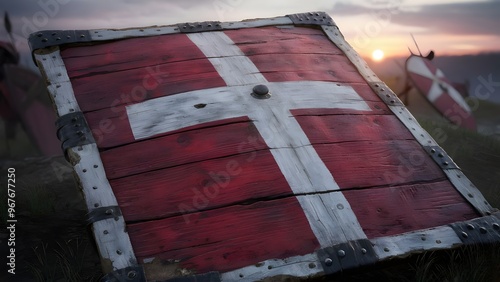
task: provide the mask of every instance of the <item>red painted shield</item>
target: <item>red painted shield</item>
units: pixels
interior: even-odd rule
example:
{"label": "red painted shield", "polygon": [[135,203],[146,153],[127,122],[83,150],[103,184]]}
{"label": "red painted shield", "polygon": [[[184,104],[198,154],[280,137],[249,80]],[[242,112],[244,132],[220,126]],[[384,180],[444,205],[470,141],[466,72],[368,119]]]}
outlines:
{"label": "red painted shield", "polygon": [[[436,248],[436,240],[417,240],[406,249],[398,244],[421,230],[477,217],[477,211],[446,176],[466,179],[449,159],[447,172],[440,168],[445,161],[430,156],[444,153],[398,101],[395,95],[362,64],[329,20],[318,15],[315,21],[321,28],[290,26],[291,18],[298,22],[310,16],[289,16],[271,20],[227,25],[226,29],[215,23],[186,24],[170,28],[138,29],[121,32],[97,30],[77,36],[107,41],[99,44],[71,45],[51,54],[34,54],[42,68],[65,65],[65,69],[45,70],[54,79],[52,96],[59,89],[67,89],[67,96],[55,97],[60,115],[83,115],[93,136],[71,149],[75,170],[83,185],[91,215],[106,211],[108,215],[120,207],[121,215],[102,219],[94,224],[94,232],[103,257],[120,270],[136,260],[145,265],[157,261],[174,269],[176,274],[218,272],[228,281],[244,278],[250,281],[277,275],[305,276],[321,272],[331,247],[341,248],[333,258],[359,252],[371,258],[363,262],[336,262],[341,270],[416,250]],[[442,245],[451,246],[461,241],[450,227],[425,234],[446,232],[451,239]],[[183,29],[194,29],[200,26],[208,28],[205,32],[181,33]],[[392,236],[399,236],[394,246]],[[131,248],[125,248],[130,237]]]}
{"label": "red painted shield", "polygon": [[408,75],[414,85],[440,113],[454,124],[461,126],[470,130],[476,131],[476,123],[469,106],[460,93],[454,88],[452,83],[446,78],[443,72],[432,64],[428,59],[419,56],[411,55],[406,62],[406,67]]}

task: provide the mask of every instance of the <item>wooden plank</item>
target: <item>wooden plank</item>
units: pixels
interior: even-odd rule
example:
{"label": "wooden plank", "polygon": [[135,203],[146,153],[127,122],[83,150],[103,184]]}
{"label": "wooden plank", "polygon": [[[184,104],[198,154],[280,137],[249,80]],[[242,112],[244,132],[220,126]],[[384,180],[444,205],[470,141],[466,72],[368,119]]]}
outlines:
{"label": "wooden plank", "polygon": [[400,140],[413,140],[413,137],[399,120],[394,115],[328,115],[316,116],[313,115],[309,116],[301,116],[295,117],[306,133],[312,144],[321,144],[354,141]]}
{"label": "wooden plank", "polygon": [[101,152],[101,157],[105,165],[106,173],[108,179],[113,179],[159,169],[177,166],[188,163],[192,163],[206,160],[214,158],[218,158],[267,148],[267,146],[258,133],[254,125],[248,122],[241,122],[178,133],[134,143],[127,146],[118,147]]}
{"label": "wooden plank", "polygon": [[356,141],[334,144],[316,144],[314,147],[325,164],[331,172],[341,189],[393,185],[408,183],[442,180],[446,177],[436,164],[422,149],[418,143],[412,140],[375,140],[373,141]]}
{"label": "wooden plank", "polygon": [[254,28],[250,28],[242,32],[238,30],[229,30],[224,33],[248,56],[263,54],[273,54],[277,55],[286,54],[328,54],[343,55],[342,51],[334,46],[324,34],[321,30],[303,27],[290,27],[286,28],[271,26],[273,27]]}
{"label": "wooden plank", "polygon": [[185,219],[189,220],[190,214],[199,211],[220,207],[292,195],[291,189],[282,174],[276,173],[276,163],[268,150],[262,150],[228,157],[209,160],[135,175],[110,181],[112,187],[126,221],[142,221],[182,214]]}
{"label": "wooden plank", "polygon": [[[183,34],[173,34],[169,35],[140,38],[132,38],[100,44],[70,47],[60,51],[64,61],[68,66],[67,70],[69,77],[74,78],[84,76],[90,76],[98,74],[122,71],[150,66],[205,58],[198,48]],[[144,52],[144,50],[154,50],[154,52]]]}
{"label": "wooden plank", "polygon": [[378,188],[344,191],[345,196],[351,204],[351,206],[368,238],[373,238],[394,235],[411,231],[445,225],[452,222],[463,221],[477,217],[478,215],[470,204],[463,200],[461,196],[447,180],[420,184],[415,184],[382,188]]}
{"label": "wooden plank", "polygon": [[160,220],[128,225],[128,229],[136,254],[140,261],[151,258],[157,258],[167,260],[179,260],[181,267],[199,273],[210,271],[227,271],[251,265],[270,258],[283,258],[311,253],[319,247],[318,242],[311,230],[299,204],[295,198],[291,197],[272,201],[259,202],[251,205],[241,205],[192,214],[187,224],[182,216]]}
{"label": "wooden plank", "polygon": [[72,81],[76,97],[79,102],[80,106],[84,112],[93,111],[101,109],[110,108],[115,112],[123,112],[123,106],[159,97],[201,89],[225,86],[224,82],[207,59],[201,59],[184,62],[177,62],[158,65],[154,64],[150,66],[118,72],[106,73],[88,77],[73,78]]}

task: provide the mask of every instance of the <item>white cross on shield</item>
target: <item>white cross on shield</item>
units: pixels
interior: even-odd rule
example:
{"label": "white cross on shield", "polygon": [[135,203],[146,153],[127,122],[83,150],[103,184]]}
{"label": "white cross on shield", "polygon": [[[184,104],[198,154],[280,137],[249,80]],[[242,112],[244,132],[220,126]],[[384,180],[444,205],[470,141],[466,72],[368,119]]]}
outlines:
{"label": "white cross on shield", "polygon": [[[228,86],[194,91],[153,99],[126,107],[131,129],[136,140],[194,125],[219,120],[247,116],[253,123],[266,143],[281,171],[291,188],[305,213],[311,227],[321,246],[326,247],[352,240],[365,239],[366,237],[348,202],[340,191],[332,175],[315,150],[301,127],[291,113],[291,109],[316,108],[344,108],[356,110],[371,110],[366,102],[350,87],[331,82],[309,81],[277,82],[268,82],[253,63],[243,53],[228,36],[221,32],[189,33],[190,40],[195,43],[207,57]],[[272,95],[267,99],[258,99],[251,95],[253,87],[257,85],[266,85]]]}

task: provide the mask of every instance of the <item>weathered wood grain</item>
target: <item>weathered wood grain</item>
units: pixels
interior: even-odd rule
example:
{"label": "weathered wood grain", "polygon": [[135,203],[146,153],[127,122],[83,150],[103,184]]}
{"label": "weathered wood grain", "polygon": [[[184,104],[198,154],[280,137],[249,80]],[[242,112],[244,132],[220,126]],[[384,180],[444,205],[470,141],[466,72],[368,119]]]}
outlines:
{"label": "weathered wood grain", "polygon": [[267,146],[258,133],[254,125],[248,122],[241,122],[228,124],[224,126],[217,126],[205,128],[198,130],[187,131],[147,140],[111,149],[101,152],[101,157],[105,164],[106,174],[109,179],[113,179],[126,176],[164,168],[177,166],[188,163],[192,163],[206,160],[214,158],[219,158],[257,150],[267,149]]}
{"label": "weathered wood grain", "polygon": [[343,143],[325,144],[316,144],[314,147],[336,180],[341,189],[393,185],[408,183],[431,181],[438,179],[444,180],[445,177],[443,173],[431,158],[423,151],[418,143],[412,140],[374,140],[372,141],[355,141]]}
{"label": "weathered wood grain", "polygon": [[261,150],[242,154],[187,164],[180,166],[139,174],[110,181],[126,221],[142,221],[178,215],[189,218],[191,213],[226,206],[265,200],[286,196],[293,194],[283,175],[276,173],[276,163],[269,150]]}
{"label": "weathered wood grain", "polygon": [[182,216],[154,221],[127,225],[136,254],[141,261],[152,257],[167,259],[179,260],[182,267],[201,273],[212,270],[226,271],[254,264],[269,258],[284,258],[297,255],[303,255],[313,252],[319,245],[296,199],[292,197],[278,200],[260,202],[249,205],[239,205],[192,214],[188,224]]}

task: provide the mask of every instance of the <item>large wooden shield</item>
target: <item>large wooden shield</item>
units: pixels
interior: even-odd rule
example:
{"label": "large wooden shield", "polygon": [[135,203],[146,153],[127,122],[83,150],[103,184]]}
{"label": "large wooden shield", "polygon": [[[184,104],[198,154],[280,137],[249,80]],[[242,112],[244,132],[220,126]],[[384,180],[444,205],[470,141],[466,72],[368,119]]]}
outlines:
{"label": "large wooden shield", "polygon": [[459,91],[457,91],[441,70],[433,65],[429,59],[419,56],[411,55],[406,62],[407,75],[419,92],[446,118],[454,124],[476,132],[476,123],[469,106]]}
{"label": "large wooden shield", "polygon": [[[395,95],[367,66],[346,41],[330,17],[323,13],[307,13],[275,18],[226,23],[208,22],[121,30],[49,31],[32,34],[31,42],[35,60],[47,78],[49,91],[60,117],[58,134],[84,191],[95,236],[108,278],[161,280],[184,276],[197,281],[253,281],[283,275],[302,277],[331,274],[423,250],[444,249],[470,243],[499,241],[499,216],[447,155],[420,126]],[[466,229],[467,223],[476,226],[474,230]],[[480,235],[479,227],[488,231]]]}

